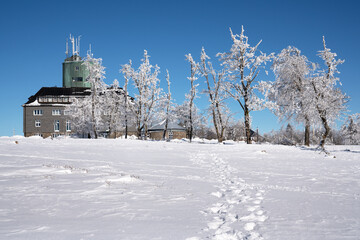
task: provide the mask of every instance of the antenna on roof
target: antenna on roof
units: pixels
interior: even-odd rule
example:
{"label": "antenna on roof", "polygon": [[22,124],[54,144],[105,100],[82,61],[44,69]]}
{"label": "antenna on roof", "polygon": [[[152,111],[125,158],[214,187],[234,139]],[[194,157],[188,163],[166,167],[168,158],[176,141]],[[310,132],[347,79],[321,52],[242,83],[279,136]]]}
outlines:
{"label": "antenna on roof", "polygon": [[67,59],[69,54],[68,43],[68,39],[66,39],[66,48],[65,55],[66,53],[66,57]]}
{"label": "antenna on roof", "polygon": [[77,41],[76,51],[77,55],[80,55],[80,42],[81,36],[82,35],[78,36]]}
{"label": "antenna on roof", "polygon": [[70,33],[70,37],[69,38],[72,44],[72,55],[76,54],[75,53],[75,43],[74,38]]}
{"label": "antenna on roof", "polygon": [[82,36],[80,36],[76,38],[75,41],[75,46],[74,55],[79,55],[80,51],[80,37]]}
{"label": "antenna on roof", "polygon": [[87,55],[93,56],[92,55],[91,44],[89,44],[89,50],[87,51]]}
{"label": "antenna on roof", "polygon": [[66,52],[65,52],[67,57],[68,57],[70,53],[69,50],[69,41],[70,39],[72,50],[72,55],[70,56],[75,56],[75,55],[79,56],[80,54],[80,42],[81,36],[75,38],[71,33],[69,37],[66,41]]}

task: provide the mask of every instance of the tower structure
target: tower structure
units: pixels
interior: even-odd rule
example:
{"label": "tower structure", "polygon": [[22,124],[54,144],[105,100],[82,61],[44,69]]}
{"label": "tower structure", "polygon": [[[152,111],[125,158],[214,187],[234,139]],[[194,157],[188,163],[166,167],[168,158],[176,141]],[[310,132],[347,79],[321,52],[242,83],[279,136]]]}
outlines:
{"label": "tower structure", "polygon": [[72,50],[70,54],[68,45],[69,41],[67,39],[66,46],[66,58],[63,64],[63,87],[66,88],[78,87],[83,88],[89,88],[91,87],[90,83],[86,81],[87,75],[88,77],[88,72],[86,68],[83,64],[82,58],[80,56],[80,36],[75,38],[71,34],[69,38],[71,44]]}

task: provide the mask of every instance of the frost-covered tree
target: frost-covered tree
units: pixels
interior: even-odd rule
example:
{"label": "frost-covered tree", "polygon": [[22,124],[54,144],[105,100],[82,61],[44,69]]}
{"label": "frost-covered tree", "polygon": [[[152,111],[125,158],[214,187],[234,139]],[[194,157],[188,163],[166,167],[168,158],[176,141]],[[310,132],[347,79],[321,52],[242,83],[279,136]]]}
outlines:
{"label": "frost-covered tree", "polygon": [[276,78],[275,82],[269,84],[269,91],[267,95],[268,99],[276,104],[276,108],[273,108],[274,112],[279,118],[281,120],[289,121],[294,120],[299,123],[303,123],[305,127],[305,138],[304,142],[308,147],[310,144],[310,126],[313,119],[314,109],[311,103],[312,95],[311,97],[312,92],[310,88],[310,84],[312,71],[312,65],[304,55],[301,55],[301,51],[294,47],[289,46],[288,48],[284,49],[274,58],[272,68],[275,74]]}
{"label": "frost-covered tree", "polygon": [[264,136],[264,141],[274,144],[289,145],[294,145],[301,144],[301,140],[303,137],[303,133],[300,132],[295,129],[289,124],[284,128],[283,126],[280,130],[274,131],[274,130],[269,133],[265,133]]}
{"label": "frost-covered tree", "polygon": [[230,120],[227,128],[226,129],[226,139],[236,141],[243,141],[246,135],[244,122],[241,118],[241,120],[234,121],[236,120]]}
{"label": "frost-covered tree", "polygon": [[251,133],[250,112],[253,110],[258,110],[262,108],[264,103],[256,94],[255,91],[257,87],[256,80],[260,70],[266,63],[271,60],[273,54],[267,55],[258,50],[258,46],[260,45],[261,41],[252,48],[248,42],[248,37],[244,35],[244,28],[242,27],[241,35],[235,34],[230,30],[231,36],[233,43],[229,52],[219,53],[216,55],[219,56],[223,66],[225,66],[229,77],[229,88],[228,93],[239,103],[244,114],[247,143],[251,145]]}
{"label": "frost-covered tree", "polygon": [[166,94],[165,101],[165,106],[166,110],[165,115],[165,125],[163,135],[163,139],[165,140],[168,127],[169,122],[171,119],[171,110],[172,104],[171,99],[170,82],[170,77],[169,72],[170,71],[166,70],[167,74],[166,73],[166,78],[168,89],[168,93]]}
{"label": "frost-covered tree", "polygon": [[358,113],[354,114],[349,116],[348,117],[345,123],[342,127],[341,131],[344,138],[345,144],[354,145],[359,145],[360,143],[360,114]]}
{"label": "frost-covered tree", "polygon": [[114,135],[116,137],[116,133],[122,130],[125,109],[124,108],[124,103],[126,99],[124,91],[119,86],[119,82],[115,79],[113,83],[110,87],[106,89],[102,96],[104,98],[102,107],[104,115],[103,118],[106,124],[106,128],[108,129],[110,136]]}
{"label": "frost-covered tree", "polygon": [[194,61],[191,55],[192,54],[189,54],[185,55],[190,64],[191,69],[190,76],[188,79],[189,80],[191,85],[189,94],[186,95],[186,99],[188,100],[189,105],[188,109],[189,113],[188,118],[189,116],[188,123],[188,136],[191,143],[193,136],[194,123],[193,117],[194,113],[193,113],[195,108],[194,101],[197,95],[197,88],[198,84],[195,84],[195,82],[198,78],[199,65]]}
{"label": "frost-covered tree", "polygon": [[130,80],[133,73],[132,66],[132,61],[130,60],[128,64],[123,65],[121,70],[119,71],[123,73],[125,81],[124,84],[124,94],[126,97],[123,102],[124,127],[125,129],[125,139],[127,139],[128,135],[128,124],[130,123],[132,110],[133,110],[133,104],[130,103],[128,95],[128,86],[129,78]]}
{"label": "frost-covered tree", "polygon": [[[189,135],[190,125],[190,120],[189,116],[190,112],[189,107],[190,105],[188,100],[185,100],[182,105],[177,105],[174,107],[173,116],[178,122],[178,124],[186,128],[187,130],[187,135]],[[199,134],[205,127],[207,124],[207,120],[203,114],[201,114],[199,109],[194,105],[193,104],[191,113],[192,115],[192,121],[193,137],[196,136],[200,137]]]}
{"label": "frost-covered tree", "polygon": [[93,132],[92,123],[90,120],[91,118],[91,99],[88,95],[84,97],[72,98],[71,101],[72,103],[67,106],[66,107],[64,112],[66,112],[71,122],[71,126],[72,126],[71,132],[78,135],[79,136],[86,137],[91,136],[91,132]]}
{"label": "frost-covered tree", "polygon": [[148,129],[149,125],[154,114],[158,103],[159,103],[161,90],[159,86],[160,82],[158,76],[160,68],[156,64],[155,66],[151,65],[149,60],[149,56],[146,50],[144,50],[144,57],[141,61],[142,63],[136,71],[130,66],[122,69],[125,76],[131,77],[137,92],[134,97],[134,110],[138,135],[140,138],[143,131],[144,133],[144,138],[147,139]]}
{"label": "frost-covered tree", "polygon": [[326,47],[325,39],[323,36],[323,45],[324,49],[318,52],[318,55],[323,59],[325,63],[326,69],[322,69],[318,70],[317,74],[312,78],[311,85],[314,93],[314,97],[313,99],[315,107],[324,129],[324,132],[319,146],[324,150],[325,141],[328,136],[330,132],[330,126],[331,122],[338,118],[346,109],[346,105],[348,98],[337,86],[338,83],[341,84],[338,77],[334,75],[340,72],[336,69],[338,65],[343,63],[345,60],[336,59],[337,54],[331,52],[331,50]]}
{"label": "frost-covered tree", "polygon": [[226,127],[227,127],[230,116],[230,112],[226,105],[225,101],[227,97],[225,86],[225,70],[220,71],[216,71],[210,61],[206,61],[211,58],[207,56],[204,48],[202,48],[201,57],[200,56],[201,61],[199,65],[199,70],[201,74],[206,80],[207,90],[205,90],[209,97],[210,106],[209,107],[209,112],[213,122],[214,127],[218,142],[222,142],[224,140]]}
{"label": "frost-covered tree", "polygon": [[99,125],[103,122],[102,115],[102,107],[103,105],[102,100],[102,96],[106,89],[106,85],[103,80],[105,79],[105,73],[104,69],[105,69],[102,65],[102,58],[94,58],[92,53],[88,52],[86,57],[83,63],[86,67],[89,73],[88,77],[87,77],[86,81],[90,82],[91,86],[91,92],[90,96],[91,102],[91,117],[89,120],[92,126],[93,137],[98,138],[98,129]]}

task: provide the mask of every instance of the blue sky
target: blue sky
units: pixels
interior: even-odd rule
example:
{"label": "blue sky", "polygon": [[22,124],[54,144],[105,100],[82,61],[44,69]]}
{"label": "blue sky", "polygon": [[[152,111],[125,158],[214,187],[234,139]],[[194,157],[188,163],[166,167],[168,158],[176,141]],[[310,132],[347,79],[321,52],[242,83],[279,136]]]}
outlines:
{"label": "blue sky", "polygon": [[[106,83],[110,84],[116,77],[123,85],[123,78],[119,73],[120,65],[127,63],[130,58],[137,67],[145,49],[149,50],[151,64],[158,64],[161,69],[161,78],[165,87],[164,75],[167,68],[171,74],[172,90],[177,103],[181,103],[189,88],[189,66],[185,59],[185,54],[190,53],[198,60],[203,45],[213,62],[217,62],[216,53],[227,51],[231,46],[229,27],[236,33],[240,33],[242,24],[252,46],[262,39],[260,50],[267,53],[278,52],[290,45],[299,48],[310,60],[320,62],[316,54],[322,47],[322,35],[326,37],[328,47],[338,54],[338,58],[345,59],[345,63],[339,67],[343,91],[351,97],[348,107],[351,113],[360,112],[360,70],[359,50],[360,28],[359,1],[265,1],[225,1],[105,1],[86,1],[3,1],[0,11],[0,57],[2,93],[0,97],[1,116],[0,121],[0,136],[16,134],[22,134],[22,104],[42,87],[62,86],[62,63],[65,58],[65,42],[69,34],[81,35],[81,55],[85,55],[90,43],[95,57],[101,57],[106,68]],[[254,128],[258,127],[261,133],[282,127],[276,117],[268,111],[252,112]],[[202,95],[198,102],[199,107],[203,109],[206,103],[206,96]],[[262,75],[260,80],[275,80],[271,71],[268,76]],[[241,112],[239,106],[231,102],[233,112]],[[200,88],[206,87],[200,79]]]}

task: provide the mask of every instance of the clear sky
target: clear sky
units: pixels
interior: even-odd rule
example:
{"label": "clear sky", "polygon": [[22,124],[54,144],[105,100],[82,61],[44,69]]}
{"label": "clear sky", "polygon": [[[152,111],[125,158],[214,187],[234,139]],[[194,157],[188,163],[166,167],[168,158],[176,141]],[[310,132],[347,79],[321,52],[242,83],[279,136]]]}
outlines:
{"label": "clear sky", "polygon": [[[189,88],[188,78],[191,69],[185,59],[185,54],[191,53],[197,61],[203,45],[213,62],[217,62],[216,53],[228,51],[231,46],[229,27],[236,33],[240,33],[242,24],[252,46],[261,40],[260,50],[266,53],[278,52],[290,45],[297,47],[311,60],[321,62],[316,54],[322,47],[322,36],[326,36],[327,46],[337,53],[339,58],[345,59],[345,63],[339,67],[343,91],[351,97],[348,107],[351,113],[360,112],[360,52],[359,48],[360,30],[360,1],[305,0],[299,1],[245,1],[239,0],[229,1],[223,0],[183,1],[89,1],[8,1],[2,1],[0,12],[0,77],[2,93],[0,97],[1,116],[0,121],[0,135],[22,134],[22,104],[42,87],[62,86],[62,63],[65,58],[65,42],[70,33],[82,36],[81,45],[81,55],[84,56],[90,43],[95,57],[101,57],[106,68],[106,83],[110,84],[116,77],[123,86],[123,78],[119,73],[119,67],[131,58],[137,68],[144,49],[148,50],[151,64],[158,64],[161,69],[160,77],[165,87],[164,76],[167,68],[170,72],[172,84],[172,91],[177,103],[182,103]],[[258,127],[260,132],[267,132],[273,129],[278,129],[282,126],[269,111],[252,112],[254,128]],[[203,95],[197,100],[200,108],[204,109],[207,95]],[[271,71],[268,76],[262,75],[260,80],[275,80]],[[239,105],[231,103],[232,111],[241,113]],[[203,79],[200,79],[200,90],[205,87]]]}

